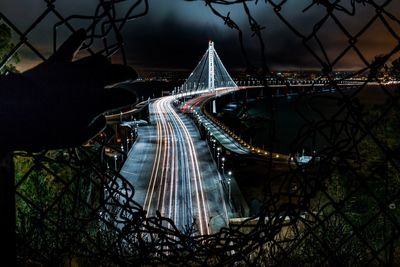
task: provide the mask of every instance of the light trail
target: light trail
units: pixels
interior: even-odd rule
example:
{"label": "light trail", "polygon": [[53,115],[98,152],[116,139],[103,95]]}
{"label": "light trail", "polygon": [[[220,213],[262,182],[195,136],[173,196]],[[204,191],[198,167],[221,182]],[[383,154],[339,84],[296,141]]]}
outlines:
{"label": "light trail", "polygon": [[196,150],[195,150],[192,138],[187,128],[179,116],[171,106],[168,107],[169,114],[175,118],[174,122],[179,124],[180,127],[176,127],[184,131],[185,139],[188,145],[190,161],[191,161],[192,179],[194,181],[196,198],[198,210],[200,229],[201,234],[209,234],[210,230],[207,224],[206,218],[208,218],[208,214],[207,209],[208,211],[207,202],[204,193],[201,173],[199,167]]}
{"label": "light trail", "polygon": [[[153,194],[155,190],[155,186],[158,174],[160,160],[161,154],[161,145],[162,139],[159,137],[162,135],[161,124],[160,125],[158,118],[157,121],[157,136],[160,138],[157,138],[156,152],[155,159],[153,165],[148,188],[146,194],[145,198],[144,207],[148,212],[150,211],[151,203],[153,198]],[[158,105],[154,104],[155,113],[157,117],[159,116]]]}
{"label": "light trail", "polygon": [[[192,225],[194,219],[197,225],[198,232],[202,235],[211,233],[209,222],[209,203],[205,192],[206,188],[204,183],[199,161],[193,139],[187,127],[181,118],[174,109],[171,104],[175,97],[163,97],[155,101],[152,105],[156,119],[157,129],[157,137],[155,156],[144,202],[144,207],[148,211],[148,215],[154,215],[156,210],[160,211],[162,216],[168,217],[174,220],[175,224],[181,229]],[[226,211],[226,206],[223,202],[223,209]],[[223,216],[227,216],[225,211]]]}

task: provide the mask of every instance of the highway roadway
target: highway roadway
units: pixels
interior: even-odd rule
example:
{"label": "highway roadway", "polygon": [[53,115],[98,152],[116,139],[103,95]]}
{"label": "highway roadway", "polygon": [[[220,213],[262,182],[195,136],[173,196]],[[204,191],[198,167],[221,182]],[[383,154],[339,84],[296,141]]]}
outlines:
{"label": "highway roadway", "polygon": [[200,140],[200,136],[193,122],[185,115],[176,111],[172,104],[174,99],[171,95],[159,99],[150,104],[150,125],[140,127],[138,132],[139,138],[133,146],[124,165],[121,170],[121,174],[129,180],[135,187],[134,200],[140,203],[147,212],[148,216],[154,216],[158,210],[164,216],[173,219],[178,228],[183,230],[194,222],[197,230],[197,234],[208,234],[219,231],[221,227],[226,226],[231,212],[230,207],[227,203],[229,197],[224,193],[221,183],[222,178],[218,172],[207,146],[206,142]]}

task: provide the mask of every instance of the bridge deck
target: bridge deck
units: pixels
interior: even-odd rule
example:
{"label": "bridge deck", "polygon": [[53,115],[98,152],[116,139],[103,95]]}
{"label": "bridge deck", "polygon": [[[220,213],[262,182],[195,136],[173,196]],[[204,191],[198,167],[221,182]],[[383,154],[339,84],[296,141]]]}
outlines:
{"label": "bridge deck", "polygon": [[199,115],[204,125],[217,141],[225,148],[234,153],[243,155],[248,154],[252,153],[251,152],[250,150],[240,145],[235,139],[230,136],[223,130],[217,125],[205,116],[206,115],[200,114],[202,115]]}

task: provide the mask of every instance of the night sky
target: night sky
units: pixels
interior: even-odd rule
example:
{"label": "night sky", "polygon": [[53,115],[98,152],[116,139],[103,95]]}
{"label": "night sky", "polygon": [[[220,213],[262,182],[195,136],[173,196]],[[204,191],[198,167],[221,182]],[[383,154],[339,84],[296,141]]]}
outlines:
{"label": "night sky", "polygon": [[[236,31],[230,29],[204,5],[203,1],[189,2],[181,0],[150,0],[150,11],[145,17],[128,23],[123,30],[126,48],[128,63],[137,69],[148,70],[190,70],[194,68],[207,48],[209,38],[214,40],[216,49],[228,69],[245,69],[245,64],[241,53]],[[274,69],[299,69],[320,68],[319,64],[304,47],[302,40],[290,31],[274,13],[271,7],[262,1],[256,6],[253,1],[250,5],[253,14],[264,28],[263,35],[266,47],[267,64]],[[301,12],[312,1],[299,1],[291,0],[285,5],[281,14],[300,31],[306,35],[310,34],[314,26],[326,13],[324,7],[316,6],[305,12]],[[358,46],[368,61],[378,54],[388,53],[398,43],[385,28],[382,22],[378,20],[371,29],[359,37]],[[6,0],[0,2],[0,10],[23,31],[38,17],[45,7],[44,1],[19,0],[19,1]],[[348,44],[347,38],[330,18],[318,34],[331,62]],[[224,14],[230,11],[232,17],[243,29],[245,36],[245,45],[251,60],[257,65],[259,58],[259,48],[255,38],[251,38],[246,17],[240,4],[235,6],[215,6]],[[51,54],[52,34],[52,26],[57,20],[54,16],[50,16],[27,38],[46,55]],[[357,4],[357,16],[347,16],[339,12],[335,13],[352,35],[358,32],[375,13],[375,9]],[[97,1],[65,0],[56,2],[56,8],[65,16],[73,14],[93,14]],[[356,69],[364,66],[353,51],[336,64],[336,69]],[[19,53],[22,60],[19,67],[22,71],[37,63],[38,58],[23,48]],[[400,14],[400,1],[394,1],[385,9],[394,14]],[[314,40],[307,42],[318,55],[322,55]],[[385,17],[396,33],[400,33],[400,27]],[[119,7],[122,15],[128,4],[135,1],[130,1]],[[83,25],[80,21],[74,21],[74,26],[79,27]],[[66,37],[61,28],[61,39]]]}

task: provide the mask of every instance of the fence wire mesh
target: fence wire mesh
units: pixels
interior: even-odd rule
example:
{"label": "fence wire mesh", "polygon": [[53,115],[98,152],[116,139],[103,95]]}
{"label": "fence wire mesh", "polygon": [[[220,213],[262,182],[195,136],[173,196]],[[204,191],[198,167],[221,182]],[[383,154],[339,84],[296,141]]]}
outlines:
{"label": "fence wire mesh", "polygon": [[[292,151],[298,151],[322,139],[328,144],[307,164],[288,165],[288,171],[278,177],[282,184],[274,191],[267,189],[263,204],[258,213],[240,225],[222,229],[216,234],[201,236],[197,234],[195,225],[182,231],[176,228],[173,221],[160,215],[148,218],[142,207],[134,201],[135,188],[123,176],[106,166],[105,151],[113,137],[96,136],[88,146],[36,153],[15,152],[16,171],[17,254],[20,265],[39,266],[51,266],[76,263],[82,266],[193,265],[231,266],[400,266],[399,246],[400,220],[399,204],[400,186],[400,117],[398,84],[388,83],[382,70],[400,50],[399,19],[391,10],[392,1],[356,0],[343,1],[315,0],[299,8],[304,14],[317,7],[322,16],[309,33],[299,31],[284,11],[290,1],[256,1],[258,6],[267,5],[274,13],[301,42],[311,56],[318,62],[321,73],[319,79],[326,81],[338,94],[323,97],[335,102],[339,108],[334,114],[325,115],[309,103],[310,108],[319,115],[318,121],[302,115],[305,125],[292,143]],[[17,41],[8,47],[1,58],[2,72],[13,71],[9,64],[21,49],[28,49],[41,60],[48,58],[29,39],[30,33],[50,15],[58,20],[52,25],[54,50],[59,42],[58,29],[64,27],[72,32],[76,30],[76,22],[85,23],[88,36],[83,49],[91,54],[100,53],[110,57],[117,53],[121,55],[122,61],[126,63],[121,30],[130,21],[148,12],[148,0],[126,1],[99,1],[92,15],[65,15],[57,7],[57,1],[46,0],[43,11],[28,28],[20,29],[1,12],[0,21],[8,27]],[[229,27],[237,31],[243,54],[250,74],[263,81],[265,86],[269,86],[265,79],[267,74],[283,81],[289,89],[292,85],[271,71],[265,53],[269,48],[263,36],[264,28],[253,15],[249,5],[252,1],[204,0],[205,5]],[[240,5],[247,16],[250,28],[260,45],[260,68],[255,67],[246,50],[246,42],[242,29],[231,17],[218,11],[218,5]],[[358,40],[378,22],[387,30],[396,45],[372,61],[365,56]],[[341,80],[334,78],[334,68],[349,53],[355,54],[365,67],[341,79],[350,80],[367,71],[370,75],[350,92],[339,85]],[[321,34],[327,21],[333,22],[348,42],[334,58],[326,49]],[[368,6],[374,9],[374,15],[355,33],[351,33],[342,16],[357,16],[361,6]],[[385,104],[370,107],[360,102],[359,94],[372,88],[378,94],[385,97]],[[394,64],[390,74],[399,77],[400,70]],[[272,158],[268,167],[268,175],[273,176]],[[270,137],[274,141],[275,130],[271,126]],[[126,10],[121,15],[120,4]],[[272,108],[274,98],[269,99]]]}

